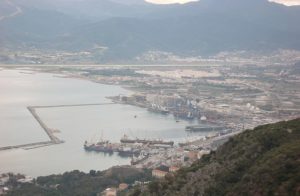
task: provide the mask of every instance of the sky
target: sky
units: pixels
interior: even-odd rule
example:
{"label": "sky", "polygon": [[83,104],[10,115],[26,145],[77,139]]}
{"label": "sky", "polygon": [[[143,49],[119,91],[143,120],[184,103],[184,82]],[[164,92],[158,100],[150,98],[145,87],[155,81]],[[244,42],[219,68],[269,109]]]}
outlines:
{"label": "sky", "polygon": [[[196,0],[145,0],[152,3],[164,4],[177,3],[185,3],[193,1],[198,1]],[[300,5],[300,0],[269,0],[271,1],[284,4],[289,6],[294,5]]]}

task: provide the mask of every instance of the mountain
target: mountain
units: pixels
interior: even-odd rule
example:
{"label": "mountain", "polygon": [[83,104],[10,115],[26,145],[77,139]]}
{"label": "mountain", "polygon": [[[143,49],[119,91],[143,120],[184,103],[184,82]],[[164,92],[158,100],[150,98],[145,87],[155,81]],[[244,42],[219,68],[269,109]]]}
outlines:
{"label": "mountain", "polygon": [[300,195],[300,189],[300,119],[298,119],[260,126],[252,130],[248,130],[232,138],[216,151],[204,156],[190,167],[179,170],[175,175],[168,175],[162,180],[155,181],[142,189],[137,188],[131,191],[129,195],[141,195],[145,196],[150,195],[154,196],[197,195],[229,195],[233,196],[246,195]]}
{"label": "mountain", "polygon": [[[171,52],[178,55],[199,56],[207,56],[216,54],[222,51],[231,51],[242,50],[268,52],[279,49],[291,49],[300,50],[300,27],[299,23],[300,13],[300,6],[289,7],[270,2],[266,0],[203,0],[186,4],[160,5],[151,4],[143,1],[133,0],[122,1],[118,0],[47,0],[43,1],[33,0],[10,0],[11,5],[21,8],[22,13],[4,20],[0,20],[0,40],[1,48],[30,48],[75,51],[90,51],[96,46],[101,46],[107,48],[100,59],[110,62],[126,60],[132,60],[148,51],[162,51]],[[9,10],[7,4],[0,3],[0,10]]]}

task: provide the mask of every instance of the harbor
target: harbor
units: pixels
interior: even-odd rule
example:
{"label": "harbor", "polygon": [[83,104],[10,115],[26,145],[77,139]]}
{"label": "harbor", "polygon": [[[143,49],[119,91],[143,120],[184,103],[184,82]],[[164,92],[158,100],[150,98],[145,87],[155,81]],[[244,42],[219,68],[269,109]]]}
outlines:
{"label": "harbor", "polygon": [[[113,143],[119,143],[124,132],[132,138],[137,137],[141,139],[158,138],[166,141],[170,140],[176,142],[186,137],[185,127],[192,124],[183,120],[177,123],[172,116],[158,114],[143,108],[121,104],[113,104],[107,97],[120,94],[127,95],[131,93],[130,91],[115,85],[105,85],[75,78],[59,78],[47,73],[25,74],[21,73],[17,70],[0,70],[1,92],[0,108],[4,112],[0,114],[1,135],[0,139],[1,147],[10,147],[0,151],[0,166],[2,172],[24,173],[34,177],[43,175],[56,174],[75,169],[87,172],[92,168],[100,171],[116,165],[126,165],[131,164],[131,157],[118,155],[118,153],[102,153],[90,152],[83,150],[83,144],[85,140],[89,139],[101,130],[105,130],[105,138]],[[26,107],[33,107],[36,113],[53,135],[65,143],[53,144],[47,134]],[[45,85],[50,89],[44,89]]]}
{"label": "harbor", "polygon": [[110,154],[115,153],[122,157],[137,157],[142,154],[148,154],[149,149],[156,149],[163,148],[165,149],[173,147],[174,143],[174,141],[166,141],[159,139],[154,140],[148,139],[141,139],[137,138],[133,139],[129,138],[126,134],[121,138],[119,143],[112,143],[108,140],[104,140],[102,137],[99,141],[95,142],[91,142],[85,141],[84,144],[84,149],[87,151],[92,151],[106,153]]}
{"label": "harbor", "polygon": [[[167,102],[168,104],[161,104],[154,101],[156,105],[165,106],[171,113],[163,114],[164,107],[160,107],[153,112],[144,107],[138,107],[120,103],[112,104],[108,98],[121,94],[121,99],[128,99],[131,92],[123,88],[112,85],[104,85],[74,78],[59,78],[47,73],[40,73],[31,75],[20,73],[14,70],[4,70],[0,72],[1,84],[3,85],[0,106],[2,110],[1,121],[1,146],[11,150],[0,150],[1,168],[3,172],[11,171],[36,176],[59,173],[73,169],[77,169],[87,172],[92,168],[99,170],[103,170],[115,165],[125,165],[132,164],[136,167],[153,167],[161,162],[171,165],[178,161],[178,165],[187,164],[186,158],[189,154],[195,154],[194,151],[204,151],[199,148],[204,136],[211,137],[211,133],[205,131],[193,132],[184,130],[188,126],[200,125],[204,122],[187,120],[176,113],[178,117],[174,117],[174,107],[184,103],[178,102]],[[168,148],[164,145],[154,145],[150,147],[143,144],[138,144],[144,146],[137,156],[132,157],[125,153],[105,153],[83,150],[84,141],[96,134],[98,129],[107,130],[104,137],[112,143],[117,143],[121,144],[120,140],[125,132],[132,139],[145,139],[169,141],[174,141],[174,145]],[[26,107],[32,107],[40,119],[48,127],[48,132],[59,140],[64,140],[64,144],[53,144],[49,137]],[[130,144],[122,144],[124,151],[130,149]],[[136,100],[143,100],[144,96],[134,96]],[[132,148],[142,148],[137,145],[133,143]],[[194,140],[199,140],[199,146],[195,145]],[[32,85],[20,85],[20,82]],[[48,86],[51,91],[45,89],[44,86]],[[206,119],[201,115],[201,121]],[[194,116],[187,113],[187,117]],[[15,83],[16,78],[19,82]],[[15,121],[19,122],[16,126]]]}
{"label": "harbor", "polygon": [[210,151],[214,150],[220,145],[226,141],[231,137],[237,134],[241,133],[241,131],[237,132],[228,132],[220,131],[218,132],[212,132],[206,136],[198,137],[193,138],[195,139],[180,142],[175,144],[174,141],[169,141],[158,139],[150,139],[130,138],[126,135],[123,136],[118,143],[113,143],[108,140],[105,140],[101,137],[100,141],[92,142],[84,141],[84,147],[85,151],[92,152],[90,151],[113,155],[115,153],[121,157],[127,157],[131,158],[131,165],[138,168],[154,168],[162,166],[174,167],[175,166],[179,168],[184,166],[188,166],[205,154],[210,153]]}

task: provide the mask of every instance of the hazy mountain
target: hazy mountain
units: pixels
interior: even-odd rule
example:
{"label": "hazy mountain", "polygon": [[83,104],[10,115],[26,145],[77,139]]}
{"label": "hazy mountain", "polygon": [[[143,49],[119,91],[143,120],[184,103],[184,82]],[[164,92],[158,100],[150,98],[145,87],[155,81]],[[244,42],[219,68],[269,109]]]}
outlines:
{"label": "hazy mountain", "polygon": [[[31,45],[45,48],[75,50],[88,50],[96,45],[104,46],[108,48],[103,58],[112,60],[117,59],[131,59],[149,50],[156,50],[173,52],[177,54],[200,55],[208,55],[227,50],[252,50],[271,51],[279,48],[300,49],[300,27],[299,23],[300,13],[300,6],[288,7],[263,0],[206,0],[180,5],[156,5],[136,0],[121,1],[117,0],[55,0],[51,1],[27,0],[12,1],[22,8],[23,13],[11,18],[0,21],[0,41],[7,46]],[[0,10],[4,6],[0,5]]]}
{"label": "hazy mountain", "polygon": [[150,4],[145,2],[141,0],[123,0],[125,1],[117,0],[45,0],[41,1],[37,0],[13,0],[14,4],[18,5],[23,7],[32,8],[43,10],[52,10],[57,11],[76,18],[81,18],[93,20],[101,20],[113,17],[137,17],[148,13],[154,10],[159,9],[159,5]]}

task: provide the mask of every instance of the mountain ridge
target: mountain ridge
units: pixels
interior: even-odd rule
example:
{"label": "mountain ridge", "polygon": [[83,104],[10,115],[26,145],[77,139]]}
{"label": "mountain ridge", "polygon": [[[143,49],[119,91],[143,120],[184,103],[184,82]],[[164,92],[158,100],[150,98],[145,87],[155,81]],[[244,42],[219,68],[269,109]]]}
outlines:
{"label": "mountain ridge", "polygon": [[[177,55],[198,56],[207,56],[216,54],[223,51],[232,51],[245,50],[254,51],[258,50],[267,52],[279,49],[287,49],[300,50],[300,27],[297,22],[300,17],[300,6],[289,7],[264,0],[225,0],[221,1],[213,0],[205,0],[185,4],[157,5],[146,3],[141,4],[128,2],[121,4],[117,1],[101,1],[92,0],[70,4],[69,3],[61,4],[58,10],[57,5],[44,10],[45,4],[35,4],[36,0],[30,0],[24,5],[25,0],[18,2],[17,6],[22,6],[23,13],[19,15],[0,22],[0,38],[1,48],[29,48],[73,51],[88,51],[96,45],[108,48],[99,57],[100,61],[108,61],[133,60],[137,57],[149,51],[164,51],[173,53]],[[90,2],[98,2],[93,4]]]}

